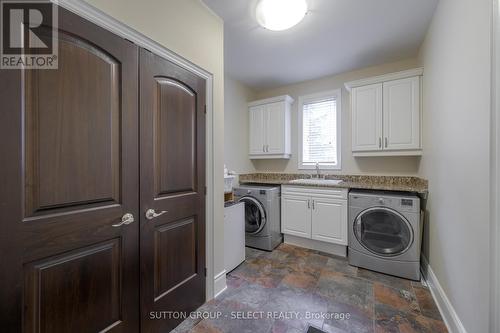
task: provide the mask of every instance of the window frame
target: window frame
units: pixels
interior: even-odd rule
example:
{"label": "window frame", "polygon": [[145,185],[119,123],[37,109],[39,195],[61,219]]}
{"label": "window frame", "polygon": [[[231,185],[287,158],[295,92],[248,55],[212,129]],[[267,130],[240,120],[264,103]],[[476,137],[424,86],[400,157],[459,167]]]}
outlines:
{"label": "window frame", "polygon": [[336,120],[337,142],[337,164],[319,163],[321,170],[341,170],[342,168],[341,158],[342,152],[341,136],[342,118],[342,89],[337,89],[301,96],[298,99],[298,170],[314,170],[317,165],[303,162],[303,108],[304,104],[322,100],[329,98],[335,98],[336,102]]}

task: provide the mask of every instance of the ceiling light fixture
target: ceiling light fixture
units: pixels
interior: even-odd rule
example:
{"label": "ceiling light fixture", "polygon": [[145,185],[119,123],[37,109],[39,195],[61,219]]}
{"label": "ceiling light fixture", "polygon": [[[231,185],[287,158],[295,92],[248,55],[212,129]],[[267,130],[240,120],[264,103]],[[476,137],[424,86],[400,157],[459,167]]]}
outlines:
{"label": "ceiling light fixture", "polygon": [[304,17],[307,12],[308,8],[306,0],[260,0],[256,8],[256,17],[259,24],[267,29],[275,31],[280,31],[288,29],[299,23]]}

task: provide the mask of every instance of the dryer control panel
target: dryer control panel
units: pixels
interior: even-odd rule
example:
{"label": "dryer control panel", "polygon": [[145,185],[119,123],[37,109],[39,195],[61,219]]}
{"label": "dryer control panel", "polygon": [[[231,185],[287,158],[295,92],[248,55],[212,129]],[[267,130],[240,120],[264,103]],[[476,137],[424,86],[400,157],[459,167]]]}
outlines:
{"label": "dryer control panel", "polygon": [[386,192],[373,191],[375,192],[365,192],[351,191],[349,194],[349,205],[353,207],[388,207],[398,211],[418,213],[420,212],[420,198],[415,195]]}

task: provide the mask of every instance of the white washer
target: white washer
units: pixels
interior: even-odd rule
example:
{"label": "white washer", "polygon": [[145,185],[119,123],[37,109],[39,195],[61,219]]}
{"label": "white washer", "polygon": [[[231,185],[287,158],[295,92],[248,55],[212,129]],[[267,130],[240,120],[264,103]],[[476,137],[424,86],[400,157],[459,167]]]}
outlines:
{"label": "white washer", "polygon": [[357,266],[384,273],[414,280],[420,280],[420,255],[421,251],[422,223],[420,208],[420,200],[418,196],[406,193],[367,191],[355,191],[349,193],[349,249],[348,258],[351,265]]}
{"label": "white washer", "polygon": [[281,232],[281,223],[280,219],[281,215],[280,207],[281,203],[281,186],[249,185],[245,185],[234,189],[235,201],[244,203],[245,207],[245,236],[246,246],[252,247],[268,251],[271,251],[282,242],[283,238]]}

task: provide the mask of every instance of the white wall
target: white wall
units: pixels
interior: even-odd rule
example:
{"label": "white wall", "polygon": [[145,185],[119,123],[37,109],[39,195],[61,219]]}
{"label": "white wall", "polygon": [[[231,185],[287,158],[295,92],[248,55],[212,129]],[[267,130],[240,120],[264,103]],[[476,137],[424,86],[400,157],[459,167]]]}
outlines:
{"label": "white wall", "polygon": [[223,199],[224,123],[224,64],[223,41],[223,22],[214,14],[199,0],[150,0],[146,1],[132,0],[86,0],[92,5],[145,35],[172,51],[213,74],[214,78],[214,90],[213,94],[214,106],[214,145],[213,150],[214,160],[213,165],[215,172],[215,191],[222,195],[214,197],[214,270],[216,275],[224,269],[224,260]]}
{"label": "white wall", "polygon": [[257,92],[258,99],[287,94],[294,98],[295,102],[292,106],[292,158],[288,160],[260,160],[253,162],[258,171],[285,172],[289,173],[300,172],[312,172],[314,171],[298,170],[298,121],[297,117],[299,96],[341,88],[342,92],[342,121],[341,125],[342,159],[342,171],[328,171],[328,173],[357,174],[386,175],[417,175],[420,157],[381,157],[353,158],[351,150],[351,128],[350,95],[343,84],[349,81],[418,67],[417,59],[408,59],[408,60],[371,67],[341,74],[281,87],[274,89]]}
{"label": "white wall", "polygon": [[427,233],[425,248],[431,267],[468,333],[479,333],[488,332],[490,257],[489,250],[490,120],[490,32],[491,0],[441,0],[438,6],[421,51],[420,58],[424,69],[424,151],[419,174],[429,180],[429,189]]}
{"label": "white wall", "polygon": [[250,89],[238,81],[231,78],[226,74],[224,82],[225,91],[224,116],[224,158],[226,166],[230,171],[234,171],[238,173],[247,173],[254,172],[255,168],[248,156],[249,139],[248,110],[247,104],[255,98],[255,92]]}

